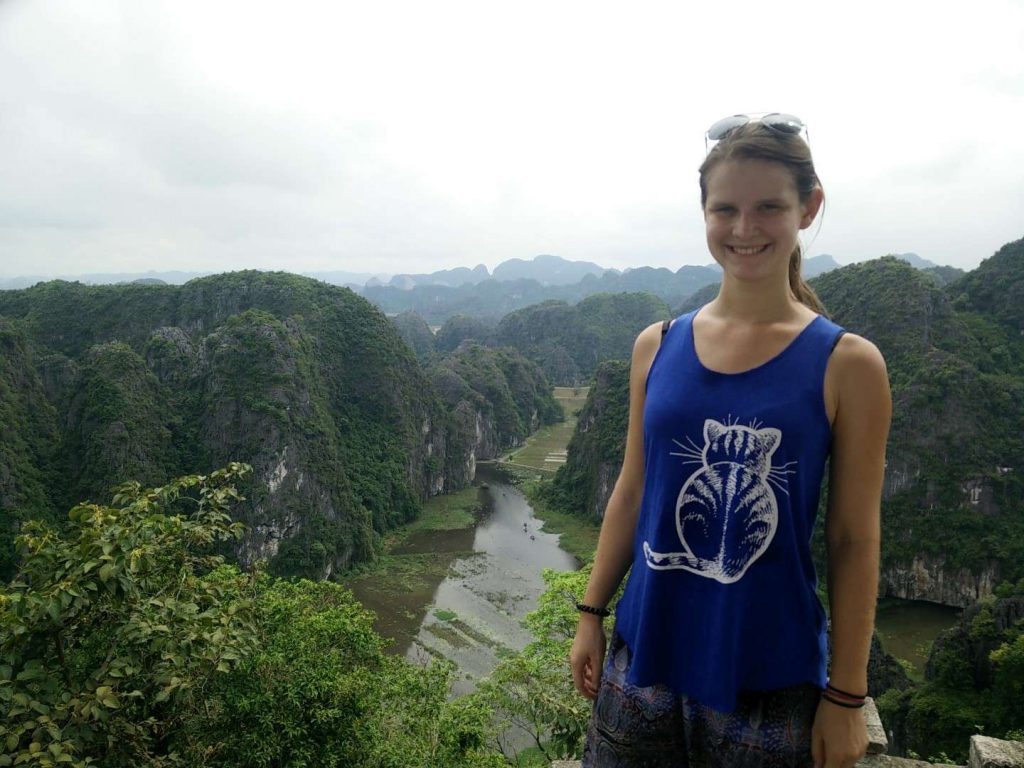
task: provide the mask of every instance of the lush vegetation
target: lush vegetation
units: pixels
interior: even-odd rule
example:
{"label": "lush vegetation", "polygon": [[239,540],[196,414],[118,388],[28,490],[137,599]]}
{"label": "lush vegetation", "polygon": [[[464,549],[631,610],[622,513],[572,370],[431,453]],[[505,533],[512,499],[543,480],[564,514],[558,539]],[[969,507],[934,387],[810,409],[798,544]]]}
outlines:
{"label": "lush vegetation", "polygon": [[425,363],[431,359],[435,353],[436,343],[434,335],[427,323],[419,315],[412,311],[406,311],[396,316],[391,319],[401,337],[413,351],[420,362]]}
{"label": "lush vegetation", "polygon": [[594,520],[603,517],[605,506],[622,464],[625,448],[625,439],[628,421],[629,379],[629,364],[621,361],[610,361],[600,364],[590,388],[586,402],[579,415],[577,426],[569,443],[566,463],[559,468],[552,483],[541,492],[542,498],[553,507]]}
{"label": "lush vegetation", "polygon": [[28,520],[53,520],[55,508],[53,486],[56,479],[54,453],[58,429],[55,409],[48,401],[25,336],[12,322],[0,317],[0,577],[13,572],[15,556],[11,532],[16,531]]}
{"label": "lush vegetation", "polygon": [[878,699],[881,718],[893,731],[900,753],[921,755],[944,762],[966,763],[969,736],[980,732],[993,737],[1024,740],[1024,643],[1024,581],[1014,587],[1007,585],[999,590],[1002,597],[991,597],[976,604],[966,611],[958,624],[937,639],[930,654],[924,683],[904,690],[891,690]]}
{"label": "lush vegetation", "polygon": [[[446,467],[467,464],[466,424],[451,415],[392,323],[353,292],[292,275],[241,272],[200,279],[182,286],[86,286],[56,281],[21,291],[0,291],[0,409],[8,410],[0,466],[0,577],[11,573],[10,542],[22,519],[45,517],[80,500],[104,498],[112,486],[130,477],[147,484],[172,474],[205,471],[240,456],[255,468],[238,514],[249,526],[245,539],[234,547],[245,562],[268,559],[273,573],[319,577],[373,556],[376,537],[418,514],[422,500],[441,487],[457,488],[459,480],[444,477]],[[517,406],[537,393],[513,388]]]}
{"label": "lush vegetation", "polygon": [[[894,415],[890,436],[883,522],[883,558],[887,565],[907,564],[921,554],[941,560],[952,574],[963,568],[974,573],[995,565],[1002,581],[1016,582],[1024,573],[1024,340],[990,313],[958,311],[950,295],[961,290],[954,284],[946,292],[923,273],[892,257],[838,269],[812,282],[837,322],[875,342],[886,358],[893,389]],[[1014,261],[1003,275],[991,276],[1007,294],[1016,291]]]}
{"label": "lush vegetation", "polygon": [[87,503],[73,508],[66,534],[40,523],[29,523],[17,542],[23,556],[15,579],[0,595],[0,764],[139,766],[371,766],[381,768],[487,766],[505,762],[488,749],[490,713],[478,699],[446,700],[452,668],[438,663],[425,670],[383,653],[383,641],[372,632],[370,617],[343,587],[325,582],[285,582],[227,567],[214,551],[218,543],[241,535],[241,524],[231,520],[230,509],[241,500],[235,486],[250,472],[246,465],[233,465],[206,476],[186,476],[149,490],[134,482],[120,487],[110,507]]}
{"label": "lush vegetation", "polygon": [[490,345],[494,332],[494,326],[481,319],[464,315],[456,315],[447,319],[438,331],[436,338],[436,346],[438,351],[442,353],[454,352],[464,341],[470,340],[485,345]]}
{"label": "lush vegetation", "polygon": [[650,294],[636,293],[632,294],[599,294],[588,297],[574,306],[558,301],[548,301],[509,314],[502,318],[495,333],[497,343],[513,347],[540,365],[550,381],[558,385],[577,385],[589,379],[601,361],[628,359],[636,335],[646,326],[670,316],[668,305]]}

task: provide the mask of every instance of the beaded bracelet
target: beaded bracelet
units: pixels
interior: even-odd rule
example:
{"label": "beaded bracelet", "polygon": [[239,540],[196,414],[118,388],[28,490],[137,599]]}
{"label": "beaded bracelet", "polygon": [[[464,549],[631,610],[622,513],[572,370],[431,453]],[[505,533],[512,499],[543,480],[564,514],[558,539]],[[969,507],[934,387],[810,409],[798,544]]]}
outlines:
{"label": "beaded bracelet", "polygon": [[856,703],[843,701],[832,696],[828,690],[827,690],[822,693],[823,699],[841,707],[848,708],[863,708],[865,705],[865,701],[860,701]]}
{"label": "beaded bracelet", "polygon": [[592,614],[602,618],[606,618],[612,614],[607,608],[600,608],[588,605],[578,601],[575,604],[576,609],[581,612]]}
{"label": "beaded bracelet", "polygon": [[822,693],[823,698],[836,705],[848,708],[861,708],[865,706],[866,700],[866,695],[861,695],[851,694],[835,687],[828,682],[825,689]]}
{"label": "beaded bracelet", "polygon": [[862,695],[856,694],[852,694],[837,688],[829,682],[825,685],[827,689],[837,694],[853,699],[858,699],[862,700],[866,698],[867,694]]}

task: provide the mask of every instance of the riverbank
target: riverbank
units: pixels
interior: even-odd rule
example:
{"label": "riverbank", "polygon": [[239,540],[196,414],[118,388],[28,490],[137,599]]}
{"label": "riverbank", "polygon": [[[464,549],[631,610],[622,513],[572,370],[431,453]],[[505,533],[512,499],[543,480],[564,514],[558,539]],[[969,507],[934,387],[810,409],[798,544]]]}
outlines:
{"label": "riverbank", "polygon": [[[458,533],[472,530],[474,521],[482,509],[478,488],[471,487],[455,493],[431,498],[425,503],[421,516],[407,525],[393,531],[382,542],[383,550],[373,562],[362,564],[348,574],[343,582],[356,596],[364,606],[375,613],[374,630],[392,643],[391,651],[400,655],[405,654],[426,614],[438,586],[449,574],[457,558],[472,556],[472,536]],[[416,535],[449,532],[444,538],[444,552],[424,552],[408,546]]]}

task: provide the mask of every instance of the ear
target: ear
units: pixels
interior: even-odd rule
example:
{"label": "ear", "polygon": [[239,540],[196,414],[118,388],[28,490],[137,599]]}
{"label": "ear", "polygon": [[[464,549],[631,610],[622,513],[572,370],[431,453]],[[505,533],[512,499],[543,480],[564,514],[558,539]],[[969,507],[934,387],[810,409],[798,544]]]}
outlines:
{"label": "ear", "polygon": [[803,213],[800,224],[800,229],[805,229],[809,227],[815,218],[823,203],[824,199],[823,189],[819,186],[813,189],[807,201],[803,206]]}
{"label": "ear", "polygon": [[713,419],[706,419],[704,425],[704,434],[705,442],[708,446],[722,434],[727,428],[722,424]]}
{"label": "ear", "polygon": [[776,428],[769,427],[758,430],[757,433],[765,450],[766,455],[770,457],[778,446],[781,440],[782,434],[780,430]]}

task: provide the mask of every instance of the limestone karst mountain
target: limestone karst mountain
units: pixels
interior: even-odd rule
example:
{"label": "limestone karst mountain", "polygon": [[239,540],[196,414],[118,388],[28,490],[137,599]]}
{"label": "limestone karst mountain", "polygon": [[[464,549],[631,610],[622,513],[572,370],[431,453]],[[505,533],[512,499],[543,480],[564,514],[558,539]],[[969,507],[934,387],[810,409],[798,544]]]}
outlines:
{"label": "limestone karst mountain", "polygon": [[[57,282],[0,294],[0,413],[5,414],[3,448],[0,452],[0,543],[9,571],[11,537],[25,517],[51,517],[82,499],[107,500],[112,486],[133,478],[145,483],[188,472],[204,472],[232,461],[245,461],[255,467],[242,514],[248,528],[236,555],[243,561],[268,560],[273,573],[323,577],[372,556],[377,535],[415,516],[427,495],[462,487],[472,479],[473,463],[523,439],[525,429],[561,415],[538,368],[513,350],[485,350],[477,364],[489,368],[485,382],[511,399],[515,408],[502,410],[472,380],[460,396],[441,395],[386,316],[352,291],[292,275],[243,272],[198,279],[181,286],[149,285],[94,286]],[[481,445],[482,434],[494,434],[492,442]]]}

